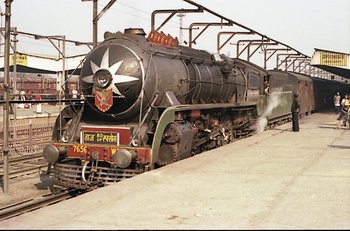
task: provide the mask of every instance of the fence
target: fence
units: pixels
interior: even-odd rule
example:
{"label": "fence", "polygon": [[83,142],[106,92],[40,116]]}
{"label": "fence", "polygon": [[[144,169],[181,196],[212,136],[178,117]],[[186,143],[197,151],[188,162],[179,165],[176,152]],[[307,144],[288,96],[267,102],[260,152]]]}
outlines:
{"label": "fence", "polygon": [[[52,130],[57,116],[49,116],[47,117],[31,118],[12,120],[10,120],[9,127],[9,157],[19,156],[34,153],[41,152],[46,145],[51,141]],[[4,136],[3,121],[0,121],[0,143],[2,144],[0,148],[1,153],[3,153]],[[0,155],[0,159],[2,159],[4,155]]]}

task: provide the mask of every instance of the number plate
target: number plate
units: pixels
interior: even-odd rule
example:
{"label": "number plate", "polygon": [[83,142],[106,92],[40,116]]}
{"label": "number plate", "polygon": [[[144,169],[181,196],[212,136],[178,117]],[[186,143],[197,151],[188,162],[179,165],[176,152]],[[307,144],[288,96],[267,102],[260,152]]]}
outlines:
{"label": "number plate", "polygon": [[79,153],[87,153],[87,146],[85,145],[73,145],[73,151]]}
{"label": "number plate", "polygon": [[105,144],[110,144],[119,145],[119,133],[113,132],[98,132],[84,131],[83,134],[83,143]]}

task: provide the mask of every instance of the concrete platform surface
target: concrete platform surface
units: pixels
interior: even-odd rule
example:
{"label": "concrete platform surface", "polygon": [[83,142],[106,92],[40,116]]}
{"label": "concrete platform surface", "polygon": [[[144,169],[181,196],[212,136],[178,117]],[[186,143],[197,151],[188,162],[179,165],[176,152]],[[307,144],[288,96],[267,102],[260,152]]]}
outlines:
{"label": "concrete platform surface", "polygon": [[317,113],[304,118],[300,122],[301,132],[291,132],[289,123],[253,136],[149,172],[137,176],[119,183],[95,190],[72,199],[0,222],[0,229],[175,229],[346,229],[350,229],[350,131],[348,127],[335,130],[337,114],[329,113]]}
{"label": "concrete platform surface", "polygon": [[[31,108],[19,108],[13,109],[12,113],[9,114],[9,118],[13,120],[14,118],[19,119],[33,118],[42,117],[54,116],[58,116],[60,111],[64,109],[65,105],[59,105],[53,106],[55,105],[49,105],[48,103],[44,103],[42,104],[41,105],[41,110],[37,110],[37,105],[32,105]],[[0,121],[3,121],[3,113],[4,115],[3,107],[4,106],[0,105]]]}

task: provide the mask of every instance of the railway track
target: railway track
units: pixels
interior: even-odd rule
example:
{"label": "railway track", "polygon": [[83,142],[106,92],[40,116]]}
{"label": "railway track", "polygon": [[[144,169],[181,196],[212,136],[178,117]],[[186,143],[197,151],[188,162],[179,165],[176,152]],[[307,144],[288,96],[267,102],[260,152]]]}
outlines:
{"label": "railway track", "polygon": [[[40,197],[32,198],[23,200],[0,208],[0,221],[2,221],[19,215],[28,212],[35,210],[39,208],[47,206],[76,196],[79,194],[84,193],[80,190],[75,189],[71,190],[63,190],[60,188],[52,193],[45,194]],[[10,158],[9,163],[9,175],[10,179],[17,178],[25,175],[38,173],[42,172],[41,168],[45,168],[49,165],[44,159],[42,153],[34,153],[36,154],[26,155],[23,156]],[[3,174],[3,161],[0,161],[0,181],[2,180]]]}
{"label": "railway track", "polygon": [[76,196],[83,193],[81,190],[77,190],[75,189],[73,190],[68,190],[61,192],[57,194],[51,194],[43,195],[42,198],[38,199],[28,199],[14,204],[8,205],[2,208],[0,208],[0,221],[2,221],[22,214],[28,212],[44,207],[50,205],[54,204],[59,202]]}
{"label": "railway track", "polygon": [[[16,157],[10,158],[9,163],[9,175],[10,179],[13,178],[34,173],[40,172],[41,168],[47,167],[48,163],[44,160],[42,153],[35,153],[35,154],[20,156],[21,157]],[[0,180],[2,179],[4,174],[3,171],[3,166],[4,162],[0,160]]]}

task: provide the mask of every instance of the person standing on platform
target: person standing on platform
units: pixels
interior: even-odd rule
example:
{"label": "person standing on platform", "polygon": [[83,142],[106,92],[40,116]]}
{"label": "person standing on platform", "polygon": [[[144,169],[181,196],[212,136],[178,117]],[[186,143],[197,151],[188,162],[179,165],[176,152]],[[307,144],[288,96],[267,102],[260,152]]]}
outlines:
{"label": "person standing on platform", "polygon": [[26,98],[26,100],[32,100],[32,95],[30,91],[28,89],[25,96]]}
{"label": "person standing on platform", "polygon": [[[349,96],[347,93],[343,99],[342,99],[340,108],[342,108],[344,106],[345,102],[345,101],[350,100]],[[346,126],[348,121],[349,125],[350,127],[350,118],[345,118],[343,121],[343,125]]]}
{"label": "person standing on platform", "polygon": [[298,98],[299,96],[298,94],[294,94],[294,97],[293,102],[291,107],[292,117],[292,131],[297,132],[299,131],[299,116],[300,106],[300,102]]}
{"label": "person standing on platform", "polygon": [[36,105],[36,112],[37,114],[41,114],[42,113],[41,100],[40,91],[38,91],[38,93],[35,97],[36,102],[37,100]]}
{"label": "person standing on platform", "polygon": [[335,96],[334,94],[334,98],[335,112],[337,114],[339,114],[340,110],[340,105],[341,107],[340,101],[341,103],[341,97],[339,92],[337,92]]}
{"label": "person standing on platform", "polygon": [[[26,99],[26,94],[24,90],[21,90],[20,95],[20,99],[21,101],[25,101]],[[27,104],[25,103],[19,103],[17,106],[17,108],[26,108]]]}
{"label": "person standing on platform", "polygon": [[26,101],[24,100],[26,100],[25,96],[25,92],[23,89],[20,93],[20,100]]}
{"label": "person standing on platform", "polygon": [[[346,127],[346,121],[349,120],[350,112],[350,100],[348,96],[347,96],[342,104],[341,111],[340,109],[340,114],[337,119],[339,121],[337,126],[336,129],[340,130],[340,126],[342,122],[342,120]],[[350,125],[349,123],[349,127],[350,129]]]}

